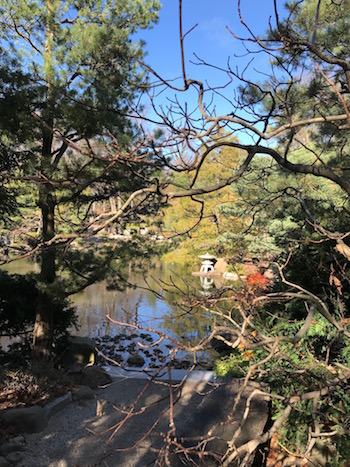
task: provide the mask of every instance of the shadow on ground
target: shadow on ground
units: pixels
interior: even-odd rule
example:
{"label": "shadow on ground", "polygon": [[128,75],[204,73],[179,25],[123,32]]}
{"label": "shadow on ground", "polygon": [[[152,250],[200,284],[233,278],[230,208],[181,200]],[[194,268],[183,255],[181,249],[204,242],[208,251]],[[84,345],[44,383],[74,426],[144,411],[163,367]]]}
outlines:
{"label": "shadow on ground", "polygon": [[[96,390],[94,399],[70,405],[51,419],[47,428],[39,434],[26,435],[26,457],[19,465],[23,467],[83,467],[102,466],[106,467],[167,465],[161,459],[160,453],[164,445],[164,441],[171,427],[170,419],[172,415],[176,432],[176,440],[169,457],[171,466],[197,465],[190,462],[191,448],[210,433],[211,441],[207,443],[202,443],[201,447],[212,452],[214,456],[204,456],[202,461],[196,456],[191,457],[199,465],[212,466],[221,464],[215,459],[215,453],[225,452],[227,445],[226,440],[231,439],[235,432],[238,435],[234,445],[239,446],[262,433],[268,418],[268,402],[267,398],[255,393],[252,387],[245,390],[233,413],[234,400],[241,388],[239,380],[232,380],[218,385],[205,382],[187,382],[180,390],[177,383],[173,383],[171,392],[167,382],[151,382],[146,380],[126,377],[116,379],[106,388]],[[188,450],[188,456],[176,452],[176,443],[181,441]],[[242,423],[248,399],[250,406],[247,419]],[[173,410],[169,410],[171,397],[174,401]],[[240,432],[235,431],[241,426]]]}

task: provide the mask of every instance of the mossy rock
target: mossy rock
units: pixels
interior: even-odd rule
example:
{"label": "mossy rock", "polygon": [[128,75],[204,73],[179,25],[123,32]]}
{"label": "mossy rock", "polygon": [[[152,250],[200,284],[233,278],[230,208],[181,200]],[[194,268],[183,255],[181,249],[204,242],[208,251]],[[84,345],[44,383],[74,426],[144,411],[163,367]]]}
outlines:
{"label": "mossy rock", "polygon": [[66,339],[62,340],[59,344],[60,354],[57,360],[57,365],[65,369],[74,369],[76,370],[81,369],[88,365],[95,365],[97,358],[97,353],[95,349],[95,344],[94,340],[88,337],[70,336]]}

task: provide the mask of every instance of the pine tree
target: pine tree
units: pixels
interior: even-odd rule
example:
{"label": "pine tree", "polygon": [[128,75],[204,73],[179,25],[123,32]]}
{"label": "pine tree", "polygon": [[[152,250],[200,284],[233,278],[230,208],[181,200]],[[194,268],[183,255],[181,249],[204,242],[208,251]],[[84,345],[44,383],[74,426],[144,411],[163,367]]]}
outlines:
{"label": "pine tree", "polygon": [[[50,353],[53,333],[53,318],[47,291],[56,281],[56,248],[52,243],[57,231],[56,221],[58,205],[76,200],[84,195],[83,191],[104,174],[100,183],[113,180],[112,169],[109,173],[106,168],[111,161],[102,157],[94,157],[90,144],[93,139],[101,144],[110,141],[112,134],[121,150],[132,141],[134,130],[128,118],[128,102],[132,101],[144,76],[139,63],[143,56],[143,42],[131,40],[138,30],[149,27],[157,19],[158,0],[71,1],[49,0],[41,1],[4,0],[0,2],[1,27],[0,37],[11,61],[22,64],[18,71],[29,80],[28,89],[38,93],[26,103],[27,110],[11,133],[16,136],[28,122],[33,132],[17,144],[17,151],[27,149],[31,157],[25,175],[38,185],[37,204],[41,210],[43,247],[41,254],[41,284],[38,302],[34,335],[34,351],[37,356],[47,357]],[[72,150],[78,143],[83,154],[80,160]],[[2,135],[3,146],[9,141]],[[69,193],[61,191],[63,186]],[[114,178],[117,171],[114,166]]]}

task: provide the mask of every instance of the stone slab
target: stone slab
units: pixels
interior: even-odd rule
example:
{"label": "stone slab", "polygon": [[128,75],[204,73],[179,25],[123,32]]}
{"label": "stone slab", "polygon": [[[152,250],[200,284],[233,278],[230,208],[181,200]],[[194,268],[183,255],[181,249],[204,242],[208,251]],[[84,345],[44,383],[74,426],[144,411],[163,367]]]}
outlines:
{"label": "stone slab", "polygon": [[44,409],[47,417],[48,419],[50,418],[57,413],[62,410],[73,402],[72,396],[72,392],[68,392],[68,393],[64,395],[45,405]]}
{"label": "stone slab", "polygon": [[[153,376],[158,381],[169,381],[169,374],[168,370],[162,370],[138,368],[125,368],[109,366],[102,367],[109,373],[112,378],[125,378],[148,379]],[[182,381],[186,376],[186,381],[193,382],[207,382],[214,383],[214,371],[206,371],[194,370],[189,374],[188,370],[172,369],[171,372],[171,381]]]}

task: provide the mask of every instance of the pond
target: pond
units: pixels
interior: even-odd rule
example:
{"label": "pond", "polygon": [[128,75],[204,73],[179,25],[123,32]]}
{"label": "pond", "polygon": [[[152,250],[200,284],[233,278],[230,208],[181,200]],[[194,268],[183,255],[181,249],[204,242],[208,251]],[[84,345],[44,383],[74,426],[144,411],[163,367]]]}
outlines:
{"label": "pond", "polygon": [[[200,296],[208,292],[208,284],[203,285],[199,277],[193,277],[190,271],[175,265],[157,260],[146,272],[129,268],[127,280],[122,290],[110,290],[105,281],[94,284],[88,287],[81,293],[71,296],[71,300],[77,311],[78,329],[72,329],[71,334],[93,337],[104,355],[124,364],[129,354],[138,351],[147,364],[155,365],[167,359],[175,346],[175,341],[195,344],[201,338],[210,333],[210,316],[205,310],[194,313],[186,303],[186,292]],[[31,272],[39,272],[38,264],[26,260],[20,260],[9,264],[4,268],[11,273],[25,274]],[[199,359],[204,367],[210,367],[213,358],[212,351],[199,353]],[[178,354],[181,360],[180,367],[185,367],[192,358],[181,350]],[[159,339],[159,333],[163,333],[170,339],[164,338],[156,349],[148,346]],[[114,320],[127,325],[115,324],[106,318],[107,314]]]}

